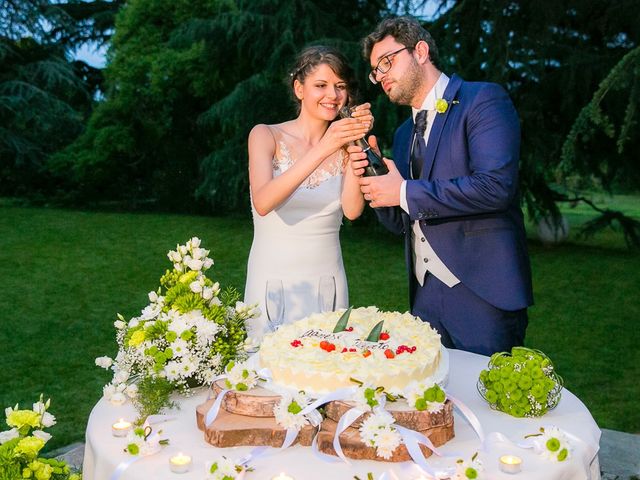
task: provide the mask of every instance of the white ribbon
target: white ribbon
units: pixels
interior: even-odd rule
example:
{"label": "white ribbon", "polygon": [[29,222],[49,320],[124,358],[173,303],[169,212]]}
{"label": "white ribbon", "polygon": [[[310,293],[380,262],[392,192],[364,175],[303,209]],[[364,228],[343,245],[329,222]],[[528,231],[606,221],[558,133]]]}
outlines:
{"label": "white ribbon", "polygon": [[366,413],[365,411],[360,409],[356,407],[353,407],[342,415],[337,425],[333,441],[333,446],[336,453],[343,461],[349,465],[351,464],[343,453],[340,442],[340,434],[356,421],[360,416]]}
{"label": "white ribbon", "polygon": [[137,461],[145,457],[137,457],[137,456],[129,459],[120,463],[116,469],[112,474],[110,477],[110,480],[118,480],[120,477],[128,467]]}
{"label": "white ribbon", "polygon": [[481,443],[484,443],[484,438],[485,440],[483,429],[479,420],[469,407],[466,406],[463,402],[447,393],[446,396],[459,410],[463,416],[469,423],[472,427],[479,438]]}

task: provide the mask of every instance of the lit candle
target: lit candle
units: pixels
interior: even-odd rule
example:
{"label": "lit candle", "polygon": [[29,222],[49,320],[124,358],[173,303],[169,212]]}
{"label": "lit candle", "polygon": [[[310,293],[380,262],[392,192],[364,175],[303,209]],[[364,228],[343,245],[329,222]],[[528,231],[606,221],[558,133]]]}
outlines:
{"label": "lit candle", "polygon": [[280,474],[272,478],[272,480],[294,480],[293,478],[289,476],[284,473],[280,473]]}
{"label": "lit candle", "polygon": [[172,472],[177,473],[185,473],[189,471],[192,460],[190,456],[182,454],[183,453],[178,453],[178,454],[170,458],[170,468]]}
{"label": "lit candle", "polygon": [[512,474],[519,473],[521,470],[522,465],[522,461],[520,457],[513,455],[502,455],[499,460],[500,466],[500,470],[503,472]]}
{"label": "lit candle", "polygon": [[113,436],[118,437],[123,437],[128,434],[132,427],[132,423],[124,420],[122,418],[117,422],[112,425],[112,432]]}

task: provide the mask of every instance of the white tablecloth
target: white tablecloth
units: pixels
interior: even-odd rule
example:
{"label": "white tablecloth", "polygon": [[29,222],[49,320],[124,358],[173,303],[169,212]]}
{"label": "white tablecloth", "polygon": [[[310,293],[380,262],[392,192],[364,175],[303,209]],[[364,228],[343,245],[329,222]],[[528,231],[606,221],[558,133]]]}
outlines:
{"label": "white tablecloth", "polygon": [[[562,399],[555,409],[538,419],[517,419],[503,413],[491,410],[475,389],[480,371],[487,366],[488,357],[450,349],[450,373],[446,391],[465,403],[477,416],[486,434],[499,431],[514,442],[522,441],[525,435],[535,433],[544,425],[554,425],[582,440],[572,443],[573,450],[568,461],[556,463],[545,460],[531,451],[501,443],[493,443],[488,451],[479,453],[485,468],[485,478],[493,480],[599,480],[600,476],[597,453],[599,448],[600,430],[587,409],[579,399],[566,389],[562,393]],[[132,464],[119,476],[119,480],[204,480],[206,464],[222,456],[236,460],[251,451],[253,447],[216,448],[206,443],[196,425],[195,407],[204,401],[206,395],[204,391],[198,395],[180,400],[181,409],[173,413],[177,418],[162,424],[162,430],[171,443],[159,453],[139,460]],[[328,463],[314,455],[310,447],[295,446],[271,456],[256,460],[252,465],[256,470],[246,475],[245,480],[269,479],[283,472],[297,480],[352,480],[355,474],[364,479],[369,471],[377,478],[385,472],[393,472],[402,480],[411,480],[421,478],[412,462],[392,463],[358,460],[350,466],[343,463]],[[87,426],[83,473],[84,480],[109,480],[120,464],[132,458],[122,451],[127,440],[111,436],[111,425],[120,418],[133,420],[136,415],[131,403],[116,407],[101,398],[92,411]],[[440,449],[445,453],[461,453],[467,461],[480,447],[479,439],[465,419],[456,410],[455,417],[455,438]],[[523,459],[523,471],[516,475],[501,473],[498,468],[498,457],[505,454],[516,454]],[[169,458],[179,452],[192,456],[193,462],[189,473],[175,474],[169,470]],[[433,455],[426,460],[433,466],[452,464],[450,460],[442,460]]]}

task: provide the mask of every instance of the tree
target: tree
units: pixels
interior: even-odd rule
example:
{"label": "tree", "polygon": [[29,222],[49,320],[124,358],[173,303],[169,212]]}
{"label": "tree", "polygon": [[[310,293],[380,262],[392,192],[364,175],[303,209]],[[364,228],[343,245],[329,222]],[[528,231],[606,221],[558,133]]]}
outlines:
{"label": "tree", "polygon": [[151,1],[130,0],[118,15],[106,73],[107,82],[106,101],[97,107],[84,134],[70,147],[56,156],[53,165],[62,178],[71,174],[79,197],[122,199],[137,203],[144,199],[151,199],[166,208],[185,210],[208,208],[220,213],[248,208],[248,191],[246,139],[251,126],[257,123],[280,121],[293,116],[293,103],[289,101],[288,87],[283,80],[296,52],[308,43],[328,43],[340,47],[363,73],[367,67],[359,52],[358,39],[377,19],[384,2],[369,2],[366,7],[356,0],[339,0],[328,10],[325,3],[316,0],[278,1],[155,0]]}

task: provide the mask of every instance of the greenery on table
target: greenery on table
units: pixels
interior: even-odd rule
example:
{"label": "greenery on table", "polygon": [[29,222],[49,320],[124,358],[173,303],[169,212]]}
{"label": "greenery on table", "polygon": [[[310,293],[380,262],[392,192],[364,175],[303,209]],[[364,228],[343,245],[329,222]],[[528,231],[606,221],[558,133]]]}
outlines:
{"label": "greenery on table", "polygon": [[[166,266],[165,251],[178,240],[197,235],[214,248],[214,273],[228,283],[241,287],[245,281],[246,263],[252,237],[251,221],[247,218],[219,218],[173,215],[100,213],[0,206],[0,332],[4,369],[0,370],[0,405],[29,402],[43,391],[51,400],[60,422],[50,430],[54,437],[45,448],[54,448],[82,440],[88,416],[109,377],[94,366],[95,357],[116,353],[113,330],[114,311],[129,317],[138,313]],[[640,371],[640,334],[636,326],[640,313],[637,287],[640,283],[640,252],[626,250],[621,236],[606,231],[592,240],[549,247],[530,241],[536,305],[531,310],[526,345],[546,352],[565,381],[565,386],[585,403],[601,427],[636,433],[640,432],[640,412],[637,408]],[[407,310],[407,291],[402,242],[376,226],[355,225],[346,225],[342,231],[343,252],[349,282],[351,302],[355,305],[375,305],[384,310]],[[621,207],[629,214],[640,218],[639,197],[622,197]],[[579,208],[569,212],[572,224],[588,220],[588,210]]]}

